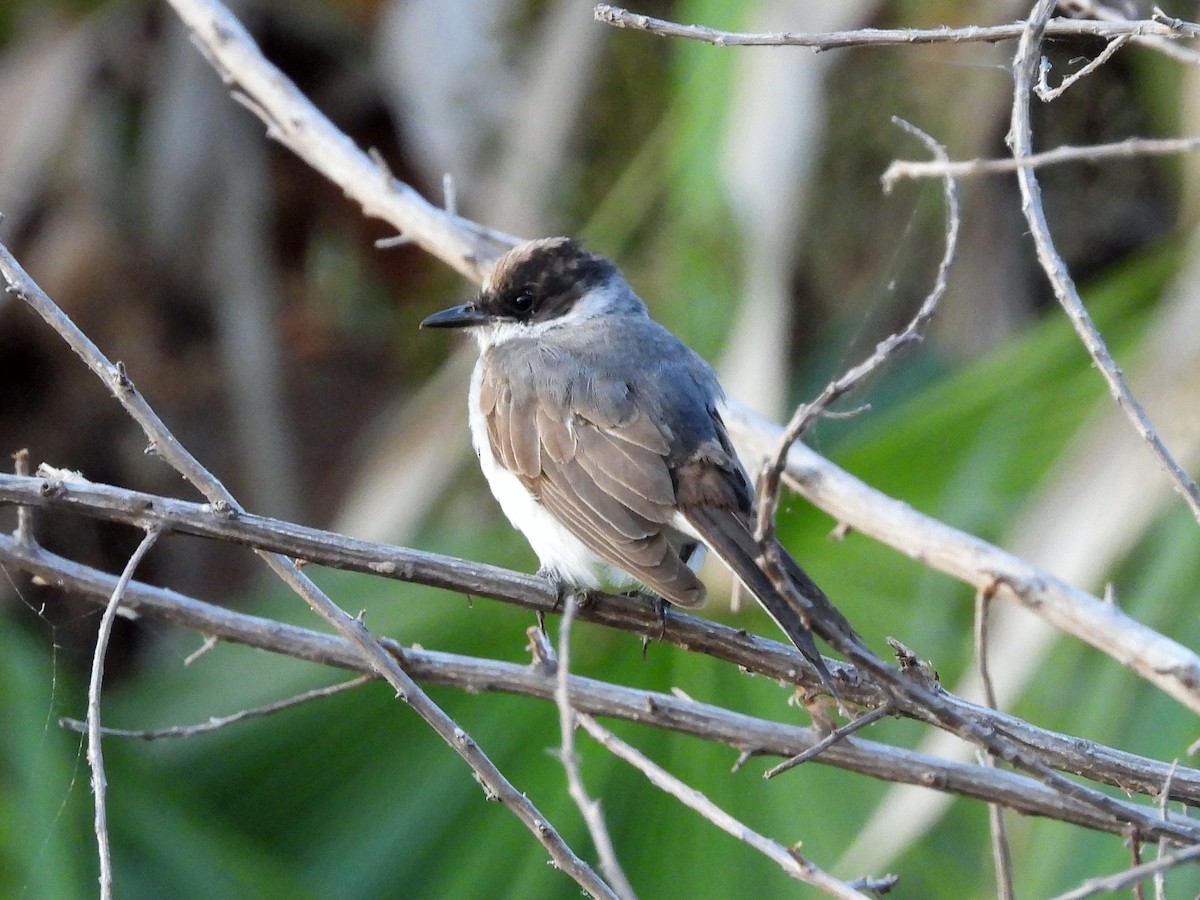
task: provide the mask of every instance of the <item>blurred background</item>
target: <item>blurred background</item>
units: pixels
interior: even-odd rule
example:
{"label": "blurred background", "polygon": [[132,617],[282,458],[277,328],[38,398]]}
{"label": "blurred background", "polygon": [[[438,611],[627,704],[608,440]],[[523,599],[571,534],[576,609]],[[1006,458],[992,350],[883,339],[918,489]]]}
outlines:
{"label": "blurred background", "polygon": [[[924,158],[924,148],[890,121],[898,115],[943,141],[954,159],[1004,155],[1014,43],[835,51],[709,47],[596,25],[590,3],[481,0],[245,0],[231,4],[269,56],[360,146],[377,148],[395,174],[438,201],[449,173],[463,214],[519,236],[573,233],[617,260],[655,315],[720,367],[730,394],[777,419],[865,355],[924,299],[944,246],[940,183],[906,183],[885,197],[878,178],[893,158]],[[492,501],[468,451],[464,384],[474,350],[450,335],[417,333],[420,318],[468,295],[474,287],[414,247],[374,248],[389,233],[281,147],[226,92],[161,0],[9,0],[0,7],[0,236],[42,286],[131,377],[176,434],[254,512],[531,571],[537,562]],[[818,426],[812,446],[870,484],[1099,593],[1109,584],[1131,615],[1191,646],[1200,645],[1193,600],[1200,573],[1195,524],[1112,404],[1038,270],[1011,175],[963,181],[963,241],[932,333],[853,400],[872,409]],[[466,767],[382,687],[377,686],[183,742],[105,743],[117,893],[126,897],[570,897],[578,893],[510,814],[485,801]],[[1092,312],[1170,447],[1197,469],[1200,307],[1194,158],[1158,157],[1043,169],[1050,225]],[[56,726],[59,715],[80,716],[99,609],[3,568],[0,572],[0,895],[33,898],[92,897],[98,873],[82,739]],[[742,819],[845,877],[900,873],[896,897],[994,896],[985,807],[808,765],[766,784],[758,760],[731,774],[733,751],[616,723],[622,735]],[[22,304],[0,298],[0,447],[104,482],[194,499],[179,477],[144,452],[144,437],[62,342]],[[998,608],[991,663],[1005,707],[1042,725],[1164,759],[1181,758],[1196,734],[1191,715],[1099,654]],[[934,663],[945,683],[972,693],[972,591],[858,535],[831,541],[831,519],[791,497],[781,507],[781,537],[877,650],[892,635]],[[202,639],[152,621],[120,622],[108,659],[104,724],[132,729],[196,722],[334,681],[334,672],[225,645],[184,666]],[[804,889],[580,738],[584,780],[604,804],[618,853],[642,897],[798,896]],[[1196,69],[1143,48],[1129,47],[1054,103],[1035,105],[1037,148],[1195,133]],[[528,614],[443,592],[342,574],[316,573],[338,602],[378,632],[429,647],[523,661]],[[989,24],[1019,19],[1023,3],[646,0],[636,12],[731,29],[762,31]],[[556,760],[557,714],[543,702],[432,691],[586,859],[594,857]],[[705,659],[579,624],[573,668],[587,675],[688,695],[770,718],[805,721],[784,690]],[[253,612],[318,627],[302,603],[276,586],[248,552],[174,536],[153,549],[138,578]],[[1018,895],[1043,897],[1128,863],[1121,839],[1010,816]],[[37,515],[37,537],[51,550],[115,572],[141,534],[87,520]],[[1103,48],[1093,40],[1049,44],[1053,83]],[[705,614],[772,635],[756,606],[732,613],[717,590]],[[912,722],[881,722],[867,736],[912,746],[928,739]],[[1200,878],[1176,872],[1168,883],[1190,897]]]}

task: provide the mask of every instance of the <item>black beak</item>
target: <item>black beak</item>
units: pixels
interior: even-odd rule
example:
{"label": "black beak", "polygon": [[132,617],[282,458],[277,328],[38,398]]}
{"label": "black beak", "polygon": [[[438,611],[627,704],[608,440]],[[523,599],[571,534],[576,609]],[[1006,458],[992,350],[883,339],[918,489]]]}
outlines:
{"label": "black beak", "polygon": [[482,312],[472,303],[467,303],[440,311],[429,316],[420,323],[420,328],[460,328],[485,324],[491,320],[490,316]]}

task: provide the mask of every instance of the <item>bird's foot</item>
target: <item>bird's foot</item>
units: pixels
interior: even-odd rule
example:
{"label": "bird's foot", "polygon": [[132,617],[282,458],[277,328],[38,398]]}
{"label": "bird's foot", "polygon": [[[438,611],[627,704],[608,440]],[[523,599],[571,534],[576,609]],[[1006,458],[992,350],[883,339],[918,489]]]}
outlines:
{"label": "bird's foot", "polygon": [[584,607],[590,598],[588,590],[563,579],[556,572],[541,567],[536,574],[546,580],[555,594],[555,602],[551,612],[561,613],[568,598],[573,597],[576,607]]}
{"label": "bird's foot", "polygon": [[[661,642],[665,637],[667,622],[667,611],[669,604],[662,598],[658,596],[639,591],[628,592],[627,596],[639,597],[648,600],[651,604],[658,626],[657,640]],[[642,656],[646,657],[649,643],[656,638],[647,633],[642,635]]]}

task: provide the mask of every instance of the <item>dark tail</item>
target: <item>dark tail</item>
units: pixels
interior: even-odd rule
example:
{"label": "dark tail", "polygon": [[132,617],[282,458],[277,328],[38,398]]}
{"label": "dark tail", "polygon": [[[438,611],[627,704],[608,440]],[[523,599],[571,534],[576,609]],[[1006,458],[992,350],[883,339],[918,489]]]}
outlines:
{"label": "dark tail", "polygon": [[831,675],[805,623],[821,615],[835,615],[837,625],[853,633],[846,621],[802,568],[780,547],[780,555],[790,582],[809,608],[802,609],[778,590],[758,563],[759,548],[747,524],[727,511],[701,507],[688,510],[685,515],[688,521],[704,541],[756,598],[790,640],[815,669],[822,682],[836,700],[841,701]]}

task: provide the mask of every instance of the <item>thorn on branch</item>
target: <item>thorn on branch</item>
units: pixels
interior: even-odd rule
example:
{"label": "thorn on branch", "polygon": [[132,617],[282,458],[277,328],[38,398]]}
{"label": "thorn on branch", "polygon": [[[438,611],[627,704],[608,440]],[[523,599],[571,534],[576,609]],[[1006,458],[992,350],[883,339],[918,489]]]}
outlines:
{"label": "thorn on branch", "polygon": [[[23,545],[29,546],[34,543],[32,531],[32,512],[28,506],[21,504],[17,507],[17,527],[15,533],[16,540]],[[11,455],[14,461],[14,473],[20,476],[29,476],[29,465],[30,454],[27,448],[21,448]]]}
{"label": "thorn on branch", "polygon": [[132,392],[133,388],[133,383],[129,376],[125,365],[123,361],[117,360],[114,365],[116,386],[123,391]]}
{"label": "thorn on branch", "polygon": [[886,641],[893,651],[902,672],[918,675],[932,685],[940,685],[940,677],[930,663],[921,661],[914,652],[898,640],[892,637],[887,637]]}
{"label": "thorn on branch", "polygon": [[190,666],[217,646],[220,640],[214,635],[205,635],[201,645],[184,659],[183,664],[186,668]]}
{"label": "thorn on branch", "polygon": [[413,239],[404,233],[378,239],[374,243],[375,248],[383,250],[403,246],[412,243]]}
{"label": "thorn on branch", "polygon": [[736,774],[755,756],[759,754],[755,751],[743,749],[739,754],[731,768],[731,774]]}
{"label": "thorn on branch", "polygon": [[558,662],[557,655],[544,628],[534,625],[525,630],[529,641],[527,647],[531,655],[531,665],[538,673],[548,677],[554,676],[558,670]]}
{"label": "thorn on branch", "polygon": [[372,146],[367,150],[367,154],[370,159],[377,167],[383,177],[385,188],[389,188],[396,179],[389,165],[378,148]]}

